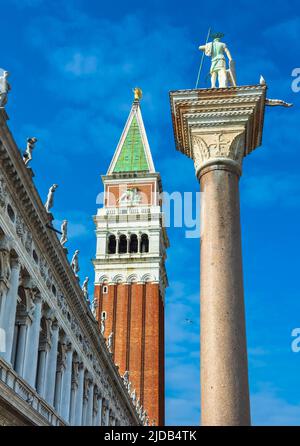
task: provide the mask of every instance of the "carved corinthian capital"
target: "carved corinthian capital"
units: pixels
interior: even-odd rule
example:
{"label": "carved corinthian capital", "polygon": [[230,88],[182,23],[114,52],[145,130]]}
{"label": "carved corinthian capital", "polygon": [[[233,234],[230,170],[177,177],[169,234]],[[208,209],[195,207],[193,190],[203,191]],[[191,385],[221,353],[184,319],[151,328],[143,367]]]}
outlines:
{"label": "carved corinthian capital", "polygon": [[213,130],[194,134],[192,137],[192,155],[197,176],[199,176],[200,171],[205,167],[220,164],[227,164],[236,169],[239,174],[241,173],[242,165],[242,161],[244,156],[245,138],[244,128],[240,130],[220,129],[221,130],[211,129]]}

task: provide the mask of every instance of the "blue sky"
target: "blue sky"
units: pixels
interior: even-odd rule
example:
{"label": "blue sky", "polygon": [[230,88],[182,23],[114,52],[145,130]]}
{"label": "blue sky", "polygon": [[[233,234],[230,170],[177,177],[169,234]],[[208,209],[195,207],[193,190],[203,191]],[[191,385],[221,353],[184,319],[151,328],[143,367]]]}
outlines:
{"label": "blue sky", "polygon": [[[197,46],[205,40],[208,27],[222,32],[236,62],[239,84],[256,84],[263,73],[269,87],[268,96],[288,100],[296,105],[291,109],[267,108],[262,146],[245,159],[243,176],[241,180],[241,206],[246,309],[252,418],[254,424],[300,424],[300,355],[291,351],[291,330],[300,326],[299,275],[299,251],[300,183],[299,179],[300,145],[298,129],[300,96],[291,90],[291,71],[300,65],[300,22],[299,3],[295,1],[227,1],[201,2],[197,1],[105,2],[90,0],[47,1],[43,0],[0,0],[2,38],[0,66],[10,71],[12,89],[7,107],[10,118],[9,125],[19,146],[23,151],[28,136],[35,136],[39,139],[32,164],[37,188],[44,199],[51,184],[59,183],[53,212],[57,221],[67,218],[70,222],[69,254],[79,247],[82,279],[88,274],[93,279],[93,269],[90,260],[95,255],[95,239],[92,218],[96,211],[96,196],[101,190],[100,175],[106,172],[129,112],[132,100],[131,88],[137,85],[144,90],[142,110],[156,168],[161,174],[165,191],[196,192],[198,187],[191,161],[175,150],[171,122],[168,94],[169,90],[194,88],[200,57]],[[166,298],[166,412],[168,424],[198,424],[200,415],[199,398],[199,239],[185,239],[185,228],[170,228],[169,235],[171,242],[167,264],[170,286]],[[205,79],[209,66],[206,60],[201,81],[202,88],[209,86]],[[194,320],[189,326],[184,323],[185,317]]]}

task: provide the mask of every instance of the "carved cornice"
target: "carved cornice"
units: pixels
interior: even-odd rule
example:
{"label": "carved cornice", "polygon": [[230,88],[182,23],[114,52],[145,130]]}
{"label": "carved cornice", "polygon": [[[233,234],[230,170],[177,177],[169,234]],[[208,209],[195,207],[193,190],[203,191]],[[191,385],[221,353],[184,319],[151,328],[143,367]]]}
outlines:
{"label": "carved cornice", "polygon": [[[260,85],[235,87],[219,89],[179,90],[170,93],[172,116],[176,148],[194,160],[197,173],[210,161],[221,159],[241,168],[243,158],[261,144],[265,104],[266,86]],[[232,138],[231,142],[224,141]]]}

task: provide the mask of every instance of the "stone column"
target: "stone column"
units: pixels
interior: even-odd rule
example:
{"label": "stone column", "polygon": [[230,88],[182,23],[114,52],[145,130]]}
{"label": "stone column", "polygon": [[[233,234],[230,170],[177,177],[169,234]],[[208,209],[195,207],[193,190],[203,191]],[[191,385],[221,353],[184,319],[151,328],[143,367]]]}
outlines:
{"label": "stone column", "polygon": [[70,405],[69,422],[72,427],[75,423],[75,417],[76,401],[76,397],[78,385],[74,382],[73,381],[71,386]]}
{"label": "stone column", "polygon": [[[195,166],[201,189],[201,240],[200,269],[201,273],[200,286],[200,305],[201,311],[200,320],[201,334],[200,338],[201,352],[201,403],[202,425],[250,425],[250,412],[248,378],[243,286],[239,197],[239,180],[244,144],[244,134],[242,130],[222,132],[210,132],[194,135],[192,140]],[[205,147],[214,147],[214,155],[205,154]]]}
{"label": "stone column", "polygon": [[37,292],[35,292],[34,301],[35,306],[32,323],[29,329],[26,347],[24,366],[24,371],[23,375],[25,380],[33,387],[35,386],[36,375],[38,356],[39,337],[40,327],[41,314],[42,302],[40,294]]}
{"label": "stone column", "polygon": [[196,173],[201,185],[201,276],[200,280],[201,340],[201,407],[202,425],[250,425],[250,413],[245,323],[243,286],[239,198],[239,178],[241,174],[243,158],[261,144],[266,86],[249,86],[236,88],[189,90],[170,93],[176,148],[194,160]]}
{"label": "stone column", "polygon": [[116,254],[119,254],[119,247],[120,237],[120,233],[118,232],[116,236]]}
{"label": "stone column", "polygon": [[108,426],[109,418],[109,409],[108,402],[106,398],[102,398],[102,402],[101,419],[101,426]]}
{"label": "stone column", "polygon": [[[9,248],[7,246],[7,242],[5,238],[0,240],[0,329],[4,331],[1,335],[4,336],[5,331],[5,309],[7,293],[10,285],[11,272]],[[5,348],[5,339],[1,339],[1,341]],[[0,351],[1,356],[3,356],[4,351]]]}
{"label": "stone column", "polygon": [[11,363],[11,359],[15,327],[16,311],[17,305],[18,291],[20,271],[20,262],[16,259],[11,259],[11,271],[10,286],[8,292],[6,296],[6,302],[4,311],[3,326],[6,336],[6,350],[3,356],[5,360],[9,363]]}
{"label": "stone column", "polygon": [[84,380],[83,397],[82,416],[81,425],[85,426],[86,424],[87,407],[88,403],[89,393],[89,388],[90,382],[88,376],[85,376]]}
{"label": "stone column", "polygon": [[114,426],[115,424],[115,418],[112,412],[110,410],[109,422],[109,426]]}
{"label": "stone column", "polygon": [[60,414],[65,420],[69,420],[70,408],[71,393],[72,373],[72,366],[73,352],[71,343],[67,341],[66,362],[66,366],[65,370],[63,374],[63,387],[62,392],[61,407]]}
{"label": "stone column", "polygon": [[87,410],[86,417],[85,425],[88,426],[92,426],[93,424],[93,416],[94,398],[94,385],[92,381],[90,381],[89,391],[88,398]]}
{"label": "stone column", "polygon": [[42,396],[44,395],[45,382],[45,378],[47,354],[47,351],[48,350],[44,349],[39,351],[39,360],[37,376],[37,384],[36,388],[38,393]]}
{"label": "stone column", "polygon": [[250,415],[244,305],[239,204],[239,191],[238,186],[239,172],[230,165],[221,164],[206,168],[200,171],[202,199],[201,273],[200,290],[201,300],[200,304],[201,308],[201,397],[202,425],[250,425]]}
{"label": "stone column", "polygon": [[101,426],[102,424],[102,410],[103,400],[101,394],[99,393],[97,397],[98,410],[97,413],[95,421],[95,426]]}
{"label": "stone column", "polygon": [[48,354],[47,365],[46,377],[45,382],[45,391],[44,393],[46,401],[51,405],[53,405],[54,398],[55,384],[55,380],[57,367],[58,347],[59,326],[56,320],[53,320],[51,326],[51,330],[52,334],[51,339],[51,346],[50,350]]}
{"label": "stone column", "polygon": [[131,252],[130,251],[130,240],[131,234],[130,232],[126,235],[127,245],[127,253]]}
{"label": "stone column", "polygon": [[76,399],[75,420],[75,426],[80,426],[82,422],[83,401],[83,397],[84,377],[84,364],[80,362],[79,366],[78,381],[78,386],[76,394]]}
{"label": "stone column", "polygon": [[17,373],[21,376],[22,376],[23,372],[24,359],[26,342],[27,333],[27,329],[28,327],[24,320],[24,323],[20,324],[19,327],[18,340],[18,344],[16,354],[15,369]]}
{"label": "stone column", "polygon": [[54,404],[54,406],[57,412],[60,413],[61,411],[61,404],[62,388],[63,370],[63,366],[61,365],[59,365],[56,371],[55,384]]}
{"label": "stone column", "polygon": [[106,399],[105,404],[105,420],[104,424],[105,426],[109,426],[110,424],[110,410],[109,403]]}

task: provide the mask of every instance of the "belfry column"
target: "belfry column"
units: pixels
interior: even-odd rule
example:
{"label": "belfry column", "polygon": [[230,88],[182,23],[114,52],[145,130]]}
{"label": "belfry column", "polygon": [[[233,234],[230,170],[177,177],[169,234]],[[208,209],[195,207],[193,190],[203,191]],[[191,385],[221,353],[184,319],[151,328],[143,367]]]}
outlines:
{"label": "belfry column", "polygon": [[250,413],[243,285],[239,196],[239,178],[241,174],[243,157],[260,145],[262,132],[265,98],[265,86],[250,86],[233,88],[177,91],[171,93],[174,131],[177,148],[193,159],[197,176],[200,181],[201,195],[201,275],[200,279],[201,337],[201,405],[202,425],[250,425]]}

